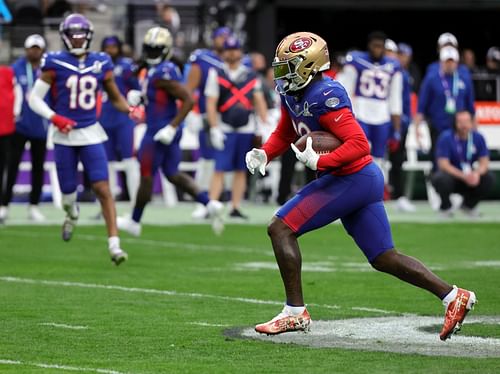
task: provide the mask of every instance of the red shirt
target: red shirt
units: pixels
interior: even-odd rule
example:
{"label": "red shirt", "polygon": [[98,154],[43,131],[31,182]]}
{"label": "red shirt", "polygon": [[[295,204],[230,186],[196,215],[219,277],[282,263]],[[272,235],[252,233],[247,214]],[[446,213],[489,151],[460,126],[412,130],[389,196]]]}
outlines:
{"label": "red shirt", "polygon": [[0,66],[0,114],[1,112],[0,121],[0,136],[12,134],[15,130],[14,103],[14,73],[12,68],[8,66]]}
{"label": "red shirt", "polygon": [[[364,132],[349,108],[342,108],[342,109],[328,112],[317,119],[324,130],[330,132],[342,141],[342,145],[330,153],[319,157],[318,164],[318,172],[331,170],[332,174],[337,175],[346,175],[356,173],[372,161],[369,144]],[[276,129],[262,148],[265,152],[269,161],[285,152],[291,143],[295,142],[298,136],[293,126],[287,110],[282,105],[281,112],[281,118]]]}

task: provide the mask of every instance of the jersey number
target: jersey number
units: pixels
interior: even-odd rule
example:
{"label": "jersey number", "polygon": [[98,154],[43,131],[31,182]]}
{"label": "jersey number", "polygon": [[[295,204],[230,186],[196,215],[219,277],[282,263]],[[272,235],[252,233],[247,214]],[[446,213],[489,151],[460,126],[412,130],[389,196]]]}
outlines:
{"label": "jersey number", "polygon": [[387,98],[390,78],[390,75],[385,72],[381,70],[363,70],[360,78],[360,82],[359,89],[362,96],[367,97],[375,97],[381,99]]}
{"label": "jersey number", "polygon": [[88,75],[81,76],[77,75],[71,75],[66,82],[66,87],[70,90],[69,105],[70,109],[76,109],[79,107],[85,110],[90,110],[96,107],[97,80],[94,76]]}

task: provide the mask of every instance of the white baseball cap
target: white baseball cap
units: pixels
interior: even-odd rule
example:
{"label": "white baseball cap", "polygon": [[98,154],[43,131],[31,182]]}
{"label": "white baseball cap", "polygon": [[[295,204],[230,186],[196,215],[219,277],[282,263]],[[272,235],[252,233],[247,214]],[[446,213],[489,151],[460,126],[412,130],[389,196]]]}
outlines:
{"label": "white baseball cap", "polygon": [[442,47],[446,45],[451,45],[455,47],[458,47],[458,42],[456,37],[452,34],[448,32],[444,32],[446,33],[441,34],[438,39],[438,43],[437,41],[439,47]]}
{"label": "white baseball cap", "polygon": [[459,55],[458,50],[454,47],[450,46],[446,46],[441,49],[439,54],[440,56],[440,61],[443,61],[452,60],[458,63],[459,59]]}
{"label": "white baseball cap", "polygon": [[398,47],[396,43],[391,39],[387,39],[385,40],[385,44],[384,46],[386,50],[391,51],[397,53],[398,51]]}
{"label": "white baseball cap", "polygon": [[37,34],[32,34],[25,39],[24,46],[26,48],[31,48],[36,46],[42,49],[45,49],[46,45],[44,38],[41,35]]}

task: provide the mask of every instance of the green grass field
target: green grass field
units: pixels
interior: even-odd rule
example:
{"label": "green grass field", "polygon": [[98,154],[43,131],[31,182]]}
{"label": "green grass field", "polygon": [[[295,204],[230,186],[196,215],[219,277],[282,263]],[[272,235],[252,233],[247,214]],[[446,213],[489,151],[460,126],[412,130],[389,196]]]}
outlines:
{"label": "green grass field", "polygon": [[[284,297],[281,282],[264,225],[229,225],[222,237],[215,237],[206,225],[146,226],[140,239],[122,235],[122,247],[129,252],[130,260],[119,267],[113,267],[106,250],[103,226],[78,227],[73,241],[64,244],[59,238],[59,226],[9,226],[0,228],[0,373],[68,373],[76,371],[94,373],[426,373],[500,373],[500,358],[449,357],[329,348],[318,348],[237,337],[235,332],[271,318],[280,311]],[[403,325],[415,315],[442,317],[443,307],[432,295],[372,270],[340,225],[331,225],[301,238],[304,291],[313,320],[330,321],[349,318],[401,316]],[[404,252],[420,259],[451,283],[476,291],[479,303],[469,317],[500,315],[500,230],[498,224],[478,223],[432,224],[397,223],[393,225],[395,241]],[[500,323],[475,323],[465,325],[460,335],[500,339]],[[428,328],[436,338],[440,325]],[[456,340],[451,339],[443,345],[453,345]]]}

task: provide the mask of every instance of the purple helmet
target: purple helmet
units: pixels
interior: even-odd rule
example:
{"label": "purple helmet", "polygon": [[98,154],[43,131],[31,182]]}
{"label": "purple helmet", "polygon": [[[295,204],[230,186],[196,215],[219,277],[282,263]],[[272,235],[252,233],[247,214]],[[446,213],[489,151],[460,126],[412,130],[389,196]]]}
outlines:
{"label": "purple helmet", "polygon": [[93,37],[93,24],[84,16],[77,13],[73,13],[66,17],[62,23],[60,24],[59,31],[64,44],[70,53],[77,55],[81,55],[87,52]]}

